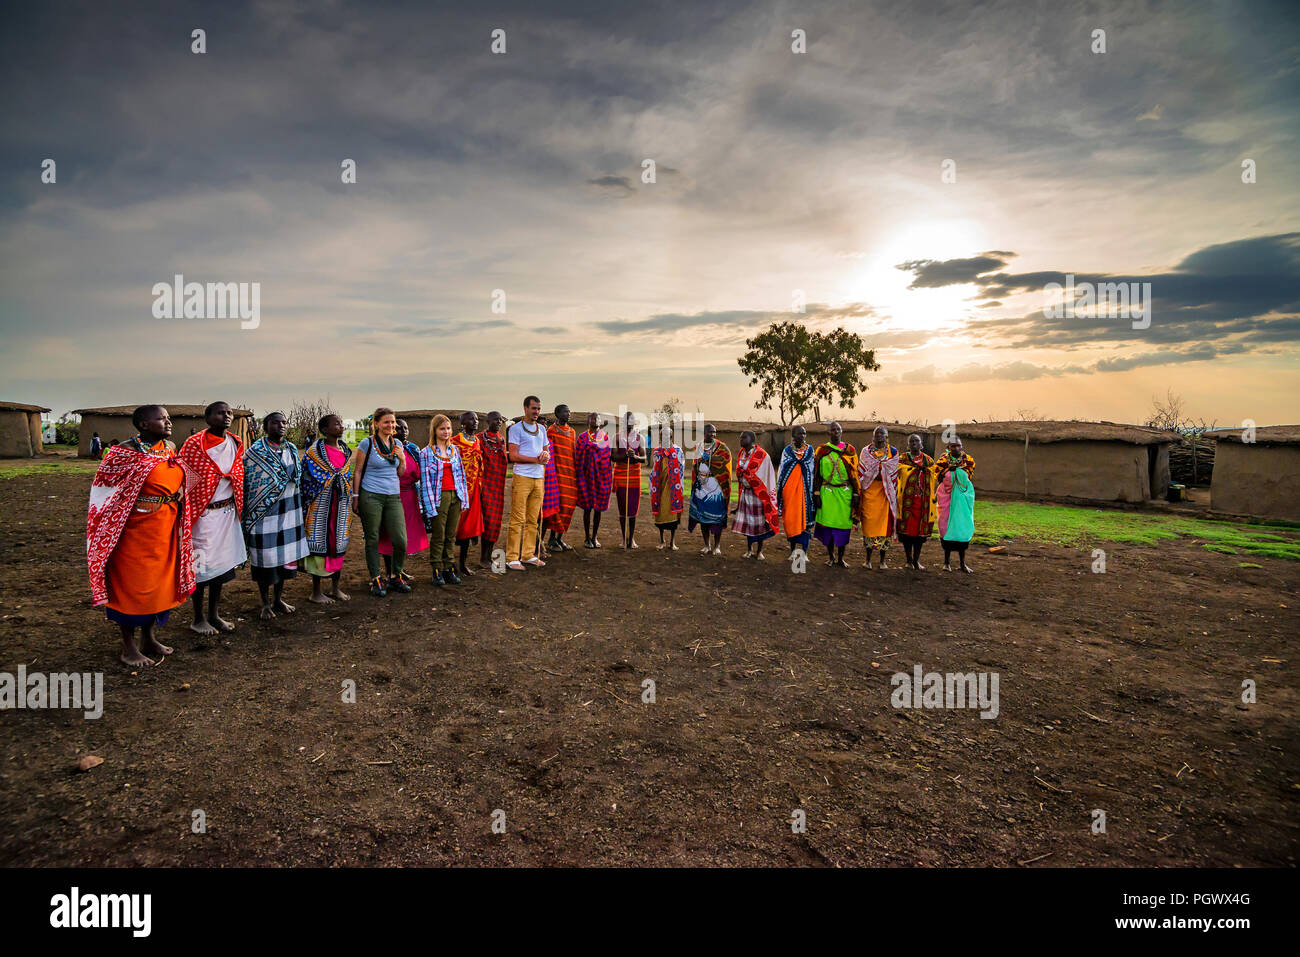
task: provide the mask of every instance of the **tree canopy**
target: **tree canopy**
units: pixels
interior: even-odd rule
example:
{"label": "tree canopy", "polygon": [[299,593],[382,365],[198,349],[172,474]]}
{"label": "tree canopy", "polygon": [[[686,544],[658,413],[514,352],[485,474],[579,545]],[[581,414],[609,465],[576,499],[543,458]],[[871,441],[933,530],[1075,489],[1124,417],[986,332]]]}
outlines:
{"label": "tree canopy", "polygon": [[776,322],[755,337],[746,340],[747,352],[738,359],[739,368],[749,379],[749,385],[760,387],[760,396],[754,407],[775,409],[784,427],[791,426],[818,403],[852,408],[858,395],[868,388],[863,375],[879,369],[873,350],[866,348],[861,337],[842,328],[826,333],[810,331],[799,322]]}

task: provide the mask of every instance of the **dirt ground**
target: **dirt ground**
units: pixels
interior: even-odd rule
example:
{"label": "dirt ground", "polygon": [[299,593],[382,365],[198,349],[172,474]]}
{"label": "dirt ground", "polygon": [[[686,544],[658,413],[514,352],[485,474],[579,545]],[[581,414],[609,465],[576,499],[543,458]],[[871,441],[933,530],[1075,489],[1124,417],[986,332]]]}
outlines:
{"label": "dirt ground", "polygon": [[[603,550],[566,552],[543,569],[500,577],[484,572],[460,588],[433,589],[424,556],[415,556],[416,591],[378,601],[366,594],[358,526],[344,575],[354,600],[323,608],[307,603],[308,579],[289,584],[296,615],[258,623],[256,591],[244,570],[226,592],[225,616],[240,619],[233,637],[204,640],[189,632],[184,608],[160,636],[177,650],[164,664],[132,674],[116,661],[116,631],[90,603],[83,554],[89,471],[0,477],[0,671],[103,671],[106,705],[99,721],[66,711],[3,711],[0,724],[0,865],[1291,865],[1297,862],[1297,672],[1288,647],[1300,632],[1300,564],[1262,558],[1255,569],[1186,541],[1149,548],[1111,547],[1106,574],[1092,574],[1089,551],[1014,543],[998,554],[973,547],[974,576],[942,573],[936,542],[925,547],[926,573],[865,571],[856,537],[849,571],[810,562],[806,575],[793,575],[777,542],[763,565],[740,560],[741,539],[727,532],[725,558],[703,557],[685,534],[677,553],[656,552],[657,531],[643,518],[638,552],[618,551],[615,512],[607,513]],[[997,671],[1001,714],[986,721],[975,711],[893,709],[890,676],[920,663],[929,672]],[[1242,680],[1256,682],[1258,703],[1241,703]],[[82,774],[74,766],[88,752],[105,762]],[[793,810],[806,812],[807,833],[791,833]],[[1106,833],[1092,834],[1094,808],[1106,812]],[[342,702],[343,680],[356,681],[356,704]],[[505,811],[506,834],[491,833],[494,810]],[[205,812],[207,833],[192,833],[193,811]],[[655,681],[655,702],[642,703],[642,681]]]}

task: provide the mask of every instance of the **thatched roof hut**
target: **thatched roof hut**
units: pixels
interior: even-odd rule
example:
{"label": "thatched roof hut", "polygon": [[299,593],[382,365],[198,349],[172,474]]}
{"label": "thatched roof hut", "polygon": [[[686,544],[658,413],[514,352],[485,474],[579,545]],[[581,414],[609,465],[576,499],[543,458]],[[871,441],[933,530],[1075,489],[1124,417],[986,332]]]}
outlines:
{"label": "thatched roof hut", "polygon": [[[989,491],[1092,501],[1141,502],[1166,496],[1169,483],[1169,447],[1180,440],[1179,433],[1142,426],[1102,422],[1047,421],[958,423],[954,430],[976,462],[976,488]],[[936,447],[942,448],[945,428],[941,425],[929,429],[936,436]]]}
{"label": "thatched roof hut", "polygon": [[[78,455],[84,457],[90,456],[90,443],[93,433],[98,432],[105,448],[114,443],[132,438],[137,432],[131,417],[138,405],[78,409],[73,411],[81,416]],[[171,441],[179,448],[188,437],[207,428],[204,416],[205,405],[158,403],[167,409],[173,428]],[[252,411],[244,409],[235,409],[231,430],[247,446],[251,431]]]}
{"label": "thatched roof hut", "polygon": [[0,402],[0,457],[33,457],[41,454],[43,449],[41,422],[41,415],[51,410],[47,408],[35,405],[9,402]]}
{"label": "thatched roof hut", "polygon": [[1300,425],[1280,425],[1255,428],[1253,432],[1238,429],[1210,432],[1205,435],[1216,440],[1214,467],[1211,489],[1211,509],[1227,513],[1300,522],[1300,457]]}

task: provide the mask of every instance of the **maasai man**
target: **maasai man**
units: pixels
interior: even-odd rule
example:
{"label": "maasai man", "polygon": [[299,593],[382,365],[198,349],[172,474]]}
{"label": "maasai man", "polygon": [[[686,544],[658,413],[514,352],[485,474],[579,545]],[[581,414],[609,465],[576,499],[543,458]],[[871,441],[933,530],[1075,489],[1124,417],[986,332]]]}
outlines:
{"label": "maasai man", "polygon": [[879,569],[887,569],[886,555],[889,542],[894,535],[897,512],[897,488],[898,450],[890,444],[887,427],[877,426],[873,433],[872,442],[862,450],[859,459],[860,519],[866,552],[865,566],[870,568],[873,549],[880,552]]}
{"label": "maasai man", "polygon": [[542,506],[539,512],[536,532],[537,554],[540,559],[547,559],[549,555],[544,531],[547,524],[560,510],[560,485],[555,463],[554,449],[547,431],[553,423],[545,417],[541,417],[538,422],[543,430],[546,449],[548,456],[543,468],[543,491]]}
{"label": "maasai man", "polygon": [[918,433],[908,437],[908,450],[900,457],[898,465],[898,501],[899,511],[897,527],[898,536],[904,547],[906,564],[917,571],[925,568],[919,561],[922,544],[932,532],[936,509],[934,489],[934,460],[924,452],[922,438]]}
{"label": "maasai man", "polygon": [[741,433],[741,449],[736,462],[737,485],[739,490],[737,507],[731,529],[747,536],[746,551],[742,558],[751,558],[750,548],[756,548],[753,557],[764,561],[763,542],[775,534],[779,526],[779,510],[775,496],[776,476],[770,456],[756,444],[755,434],[750,430]]}
{"label": "maasai man", "polygon": [[[408,558],[427,549],[429,545],[419,498],[420,470],[414,467],[399,475],[399,485],[406,537],[406,554]],[[420,451],[416,443],[409,441],[410,428],[405,420],[398,419],[394,435],[406,451],[410,463],[417,463]],[[393,547],[391,538],[385,525],[380,529],[378,548],[384,564],[386,575],[390,580],[393,576],[392,559]],[[400,578],[409,584],[414,578],[403,569]]]}
{"label": "maasai man", "polygon": [[827,564],[847,567],[844,558],[859,500],[857,452],[852,445],[842,441],[842,428],[838,422],[828,424],[828,442],[818,447],[815,454],[814,485],[814,500],[816,507],[814,536],[828,548]]}
{"label": "maasai man", "polygon": [[783,527],[792,553],[797,547],[807,552],[815,522],[815,509],[813,497],[815,449],[806,441],[807,431],[803,425],[795,425],[791,431],[791,443],[784,448],[778,472],[776,494],[780,506]]}
{"label": "maasai man", "polygon": [[458,548],[458,564],[460,576],[470,577],[473,573],[467,566],[468,547],[482,535],[484,527],[481,499],[481,489],[483,478],[483,454],[478,435],[478,420],[475,411],[465,411],[458,419],[459,430],[451,439],[459,454],[465,476],[468,498],[467,503],[461,511],[455,538]]}
{"label": "maasai man", "polygon": [[467,483],[458,447],[452,440],[452,425],[448,416],[437,414],[431,422],[431,443],[420,452],[419,465],[421,476],[420,486],[426,528],[429,534],[432,583],[440,588],[445,584],[459,585],[461,581],[455,570],[455,538],[462,508],[469,500]]}
{"label": "maasai man", "polygon": [[[671,424],[666,423],[661,426],[660,443],[651,451],[652,466],[650,480],[650,489],[652,512],[660,537],[659,550],[676,550],[675,537],[684,505],[683,485],[684,453],[680,446],[673,444],[673,432]],[[665,532],[669,533],[668,541],[663,540]]]}
{"label": "maasai man", "polygon": [[[716,438],[716,427],[710,423],[703,427],[703,441],[698,449],[692,472],[692,488],[687,531],[692,531],[697,524],[701,527],[704,544],[700,554],[723,555],[720,545],[722,532],[727,520],[731,493],[731,454],[726,444]],[[710,535],[714,541],[710,546]]]}
{"label": "maasai man", "polygon": [[[206,430],[187,438],[176,457],[186,472],[186,491],[195,561],[196,588],[192,596],[194,621],[189,628],[202,636],[234,631],[235,625],[219,617],[218,608],[222,586],[235,577],[236,569],[246,563],[247,555],[241,524],[244,488],[243,477],[243,446],[238,437],[228,432],[234,417],[232,408],[225,402],[215,402],[205,408]],[[205,588],[208,596],[206,616],[203,601]]]}
{"label": "maasai man", "polygon": [[[130,666],[150,665],[173,650],[155,640],[154,627],[166,623],[172,610],[185,601],[195,588],[192,548],[185,499],[185,471],[176,459],[175,448],[168,439],[173,428],[166,408],[148,404],[135,410],[131,419],[139,435],[110,447],[98,466],[90,489],[87,527],[87,558],[93,606],[106,606],[107,618],[120,626],[122,648],[119,660]],[[137,627],[141,630],[138,645],[134,634]]]}
{"label": "maasai man", "polygon": [[300,471],[299,453],[294,444],[286,439],[287,419],[282,413],[272,412],[263,419],[264,436],[253,443],[244,455],[244,505],[242,521],[253,579],[258,585],[261,598],[260,619],[273,620],[277,611],[287,615],[296,610],[282,599],[284,583],[296,576],[298,563],[310,554],[305,532],[299,491]]}
{"label": "maasai man", "polygon": [[973,485],[974,459],[965,453],[960,437],[947,444],[946,453],[935,462],[936,508],[940,539],[944,552],[944,570],[951,571],[950,554],[957,550],[961,569],[965,573],[973,572],[965,560],[966,549],[973,535],[975,494]]}
{"label": "maasai man", "polygon": [[509,427],[507,434],[508,457],[513,467],[513,481],[511,489],[511,512],[506,551],[507,568],[523,572],[525,564],[540,567],[546,564],[537,553],[539,543],[537,535],[545,491],[546,464],[550,457],[548,435],[539,420],[541,404],[537,396],[529,395],[523,401],[524,417]]}
{"label": "maasai man", "polygon": [[[418,465],[408,454],[404,444],[396,439],[396,414],[388,407],[379,407],[372,413],[370,435],[359,443],[350,461],[352,476],[352,500],[361,517],[365,541],[365,552],[372,596],[383,598],[390,590],[403,594],[411,592],[411,587],[402,576],[406,552],[405,520],[401,498],[401,477]],[[381,530],[386,527],[393,545],[392,573],[386,582],[381,575],[378,545]]]}
{"label": "maasai man", "polygon": [[589,414],[586,431],[580,434],[576,442],[575,459],[579,497],[578,506],[582,508],[585,540],[584,548],[601,548],[597,535],[602,514],[609,506],[613,482],[613,473],[610,437],[604,428],[605,420],[595,412]]}
{"label": "maasai man", "polygon": [[575,459],[577,433],[569,424],[571,413],[568,406],[562,404],[555,407],[555,423],[548,427],[548,434],[551,443],[552,459],[558,482],[559,502],[557,511],[547,519],[546,526],[550,533],[549,548],[562,551],[574,550],[572,546],[563,541],[563,536],[570,526],[577,503],[578,493]]}
{"label": "maasai man", "polygon": [[483,517],[483,530],[480,540],[480,563],[485,566],[489,564],[491,552],[499,538],[503,521],[505,488],[507,469],[507,443],[499,430],[505,418],[497,411],[490,411],[487,416],[487,430],[478,437],[482,453],[482,479],[479,492],[481,509]]}
{"label": "maasai man", "polygon": [[[301,489],[306,508],[305,525],[311,554],[302,561],[303,568],[313,576],[313,591],[308,601],[321,604],[350,600],[350,596],[341,590],[340,579],[348,543],[348,533],[352,502],[350,492],[352,476],[349,466],[351,451],[342,438],[344,426],[339,415],[327,414],[317,422],[320,437],[303,451]],[[323,591],[323,581],[328,577],[333,588],[327,593]]]}
{"label": "maasai man", "polygon": [[641,464],[646,460],[644,439],[636,428],[634,413],[628,412],[615,439],[611,454],[614,470],[614,488],[618,506],[622,545],[626,550],[639,548],[634,536],[636,519],[639,512],[641,489]]}

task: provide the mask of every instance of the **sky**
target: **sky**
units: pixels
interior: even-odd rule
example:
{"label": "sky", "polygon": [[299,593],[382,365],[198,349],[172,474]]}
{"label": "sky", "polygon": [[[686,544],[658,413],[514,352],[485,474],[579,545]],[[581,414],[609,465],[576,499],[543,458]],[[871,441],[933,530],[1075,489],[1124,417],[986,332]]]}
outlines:
{"label": "sky", "polygon": [[[76,3],[53,1],[10,9],[0,41],[0,399],[53,407],[227,401],[265,412],[322,397],[356,418],[376,407],[516,409],[525,392],[583,409],[652,409],[671,399],[716,419],[773,419],[736,365],[747,338],[782,320],[858,332],[881,364],[851,408],[824,415],[926,423],[1035,417],[1141,422],[1171,390],[1193,416],[1221,425],[1300,423],[1300,6],[1292,3],[795,2],[595,3]],[[184,281],[260,284],[257,328],[224,318],[156,318],[154,285]],[[1150,282],[1149,321],[1044,312],[1068,274],[1077,282]],[[203,29],[207,52],[193,53],[192,30]],[[504,30],[505,53],[492,52],[494,30]],[[343,183],[343,161],[355,161],[355,182]]]}

